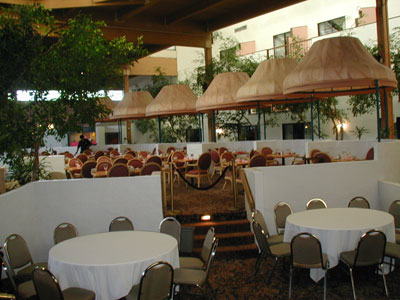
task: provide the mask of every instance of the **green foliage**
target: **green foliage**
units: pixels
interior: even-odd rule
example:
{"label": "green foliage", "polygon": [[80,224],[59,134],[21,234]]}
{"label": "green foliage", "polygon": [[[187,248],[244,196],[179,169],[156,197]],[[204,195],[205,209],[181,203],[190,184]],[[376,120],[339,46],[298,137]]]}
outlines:
{"label": "green foliage", "polygon": [[[140,38],[136,45],[127,42],[124,37],[110,41],[106,40],[100,28],[106,25],[102,22],[94,22],[89,16],[81,15],[64,23],[58,22],[51,16],[51,12],[38,5],[27,6],[21,5],[8,8],[1,8],[0,21],[0,67],[2,71],[0,75],[0,140],[0,156],[9,162],[21,152],[35,157],[32,177],[34,181],[39,178],[39,169],[38,150],[47,134],[55,135],[59,140],[70,131],[80,131],[84,123],[93,126],[97,120],[106,116],[111,112],[98,100],[98,91],[107,90],[122,82],[122,73],[121,66],[131,63],[147,53],[143,48]],[[34,101],[27,103],[19,103],[15,97],[17,89],[31,89]],[[61,94],[58,99],[46,99],[49,90],[57,90]],[[49,129],[50,124],[54,124],[54,129]],[[31,152],[22,149],[31,148]]]}
{"label": "green foliage", "polygon": [[350,131],[355,135],[356,135],[359,140],[361,140],[362,135],[365,133],[369,133],[369,130],[363,126],[359,127],[357,126],[356,125],[355,130]]}

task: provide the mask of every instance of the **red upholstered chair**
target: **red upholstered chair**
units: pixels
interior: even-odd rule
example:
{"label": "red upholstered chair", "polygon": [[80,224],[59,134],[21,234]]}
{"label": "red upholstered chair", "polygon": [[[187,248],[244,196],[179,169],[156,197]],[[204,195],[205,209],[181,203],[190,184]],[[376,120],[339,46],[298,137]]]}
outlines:
{"label": "red upholstered chair", "polygon": [[111,169],[112,164],[110,163],[112,162],[106,161],[100,161],[102,162],[98,162],[96,166],[96,171],[106,171],[110,169]]}
{"label": "red upholstered chair", "polygon": [[64,155],[64,160],[65,164],[68,164],[69,160],[75,157],[74,156],[72,153],[66,152]]}
{"label": "red upholstered chair", "polygon": [[85,149],[83,153],[87,155],[88,156],[92,155],[93,154],[91,150],[87,149],[86,150]]}
{"label": "red upholstered chair", "polygon": [[195,165],[188,165],[188,167],[191,166],[194,168],[192,169],[187,171],[185,175],[185,178],[196,178],[197,180],[198,188],[200,188],[201,182],[201,178],[206,177],[208,178],[210,185],[211,183],[211,178],[209,172],[209,167],[210,169],[212,159],[211,158],[211,154],[208,152],[201,154],[197,161]]}
{"label": "red upholstered chair", "polygon": [[250,159],[251,158],[255,155],[257,154],[261,154],[256,150],[252,149],[249,155]]}
{"label": "red upholstered chair", "polygon": [[220,155],[215,149],[210,149],[209,151],[211,155],[211,157],[213,164],[213,172],[211,176],[212,178],[216,172],[219,171],[220,174],[222,172],[222,168],[221,164]]}
{"label": "red upholstered chair", "polygon": [[127,164],[127,165],[132,167],[135,168],[141,168],[143,167],[143,163],[140,159],[134,158],[130,160],[129,160]]}
{"label": "red upholstered chair", "polygon": [[373,147],[369,149],[366,155],[365,160],[373,160],[374,158],[374,149]]}
{"label": "red upholstered chair", "polygon": [[116,157],[120,156],[120,152],[119,154],[118,150],[114,149],[116,150],[112,150],[110,153],[110,156]]}
{"label": "red upholstered chair", "polygon": [[118,157],[115,161],[114,159],[113,165],[118,164],[127,164],[128,160],[127,158],[121,157],[119,159]]}
{"label": "red upholstered chair", "polygon": [[250,160],[248,166],[249,167],[261,167],[266,166],[266,158],[261,154],[255,154]]}
{"label": "red upholstered chair", "polygon": [[[73,168],[77,168],[82,167],[83,163],[82,162],[79,158],[71,158],[68,163],[68,167]],[[79,178],[80,176],[80,169],[75,169],[77,170],[69,170],[69,175],[70,173],[71,178]]]}
{"label": "red upholstered chair", "polygon": [[104,152],[100,150],[100,151],[95,152],[95,160],[97,161],[98,158],[102,156],[104,156]]}
{"label": "red upholstered chair", "polygon": [[144,165],[141,171],[140,175],[152,175],[153,172],[157,171],[161,171],[161,165],[158,164],[154,162],[149,162]]}
{"label": "red upholstered chair", "polygon": [[229,150],[225,147],[220,147],[218,150],[219,155],[220,155],[225,152],[229,152]]}
{"label": "red upholstered chair", "polygon": [[91,170],[95,168],[96,168],[97,163],[94,161],[86,161],[83,165],[81,169],[81,177],[84,178],[91,178],[94,176],[91,174]]}
{"label": "red upholstered chair", "polygon": [[130,154],[124,154],[123,158],[127,159],[127,161],[128,161],[134,158],[134,156]]}
{"label": "red upholstered chair", "polygon": [[315,163],[330,163],[331,161],[331,159],[327,153],[321,152],[319,152],[315,154],[314,155],[312,158],[312,162]]}
{"label": "red upholstered chair", "polygon": [[272,154],[273,152],[273,150],[269,147],[263,147],[261,150],[261,154],[264,155],[266,159],[268,159],[267,156],[268,154]]}
{"label": "red upholstered chair", "polygon": [[124,154],[129,155],[130,155],[134,157],[138,156],[137,155],[135,151],[131,150],[128,151]]}
{"label": "red upholstered chair", "polygon": [[140,159],[141,158],[146,159],[149,154],[148,151],[140,151],[138,155]]}
{"label": "red upholstered chair", "polygon": [[130,174],[128,166],[125,164],[114,164],[109,170],[107,174],[107,177],[122,177],[129,176]]}
{"label": "red upholstered chair", "polygon": [[161,157],[154,155],[152,156],[151,156],[146,160],[146,164],[149,163],[156,163],[160,165],[161,166],[162,166],[162,162]]}
{"label": "red upholstered chair", "polygon": [[78,155],[77,158],[81,160],[82,163],[84,163],[88,160],[88,156],[86,154],[82,153]]}
{"label": "red upholstered chair", "polygon": [[111,163],[111,159],[109,157],[105,156],[101,156],[95,160],[98,162],[96,163],[100,163],[105,161]]}
{"label": "red upholstered chair", "polygon": [[169,147],[168,146],[166,153],[169,154],[175,151],[176,150],[175,147],[171,147],[173,146]]}
{"label": "red upholstered chair", "polygon": [[177,178],[179,184],[180,180],[180,177],[176,170],[178,170],[182,173],[184,174],[186,171],[187,165],[186,167],[186,162],[176,160],[184,160],[185,156],[185,154],[181,151],[176,151],[172,153],[171,158],[174,165],[175,170],[174,172]]}
{"label": "red upholstered chair", "polygon": [[318,149],[312,149],[310,152],[310,158],[313,158],[315,155],[316,154],[320,152],[322,152]]}
{"label": "red upholstered chair", "polygon": [[[235,159],[235,157],[233,153],[229,152],[225,152],[221,154],[221,162],[222,170],[223,170],[230,165],[230,162]],[[232,178],[231,170],[230,169],[226,171],[224,179],[225,179],[224,186],[223,184],[222,190],[224,190],[226,185],[228,181],[231,183],[231,189],[233,193]]]}

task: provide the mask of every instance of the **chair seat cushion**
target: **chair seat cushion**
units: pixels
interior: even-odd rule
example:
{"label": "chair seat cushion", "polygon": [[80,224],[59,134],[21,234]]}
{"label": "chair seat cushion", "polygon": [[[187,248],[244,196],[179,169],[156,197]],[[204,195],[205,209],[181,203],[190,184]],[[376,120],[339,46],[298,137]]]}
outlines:
{"label": "chair seat cushion", "polygon": [[136,284],[138,285],[134,285],[129,292],[129,293],[125,298],[125,300],[136,300],[138,299],[138,295],[140,286],[140,284]]}
{"label": "chair seat cushion", "polygon": [[278,257],[285,257],[290,256],[291,252],[289,243],[278,243],[280,244],[271,245],[270,248],[272,255]]}
{"label": "chair seat cushion", "polygon": [[391,242],[387,242],[386,245],[385,252],[385,256],[394,257],[392,258],[400,259],[400,245]]}
{"label": "chair seat cushion", "polygon": [[202,270],[188,269],[178,268],[174,270],[174,284],[179,284],[198,285],[202,285],[206,279],[206,272]]}
{"label": "chair seat cushion", "polygon": [[208,172],[208,170],[204,170],[195,169],[187,171],[186,175],[187,174],[194,175],[207,174]]}
{"label": "chair seat cushion", "polygon": [[68,288],[62,291],[64,298],[64,300],[93,300],[97,297],[95,297],[95,293],[89,290],[81,288],[71,287],[72,288]]}
{"label": "chair seat cushion", "polygon": [[29,280],[18,285],[17,289],[18,291],[18,293],[22,298],[27,299],[36,295],[36,292],[33,281],[31,280]]}
{"label": "chair seat cushion", "polygon": [[181,257],[179,258],[180,262],[180,268],[199,269],[203,269],[204,265],[203,261],[201,259],[194,257]]}
{"label": "chair seat cushion", "polygon": [[283,237],[285,236],[281,235],[271,235],[271,236],[267,238],[269,245],[273,245],[281,243],[283,243]]}
{"label": "chair seat cushion", "polygon": [[325,269],[327,268],[327,264],[328,260],[327,261],[327,256],[324,252],[322,255],[322,259],[323,261],[321,266],[321,263],[311,264],[301,264],[293,262],[293,266],[299,268],[305,268],[309,269],[316,268],[321,268]]}
{"label": "chair seat cushion", "polygon": [[34,269],[38,266],[39,267],[43,267],[47,269],[48,268],[48,264],[43,262],[41,263],[35,263],[23,268],[17,272],[16,276],[16,280],[17,282],[21,282],[26,281],[32,279],[32,273]]}
{"label": "chair seat cushion", "polygon": [[[355,250],[351,251],[346,251],[341,253],[340,255],[340,259],[349,266],[353,266],[356,254],[357,251]],[[357,261],[356,266],[367,266],[375,264],[370,261],[366,262],[361,261]],[[377,264],[380,262],[374,262]]]}

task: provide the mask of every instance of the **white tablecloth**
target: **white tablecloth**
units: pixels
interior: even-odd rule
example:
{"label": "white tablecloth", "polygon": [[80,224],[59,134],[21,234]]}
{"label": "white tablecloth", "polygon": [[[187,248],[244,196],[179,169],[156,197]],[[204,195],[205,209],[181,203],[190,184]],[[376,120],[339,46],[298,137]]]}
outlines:
{"label": "white tablecloth", "polygon": [[[334,267],[339,263],[340,252],[353,250],[357,247],[360,237],[366,232],[372,229],[376,229],[381,231],[386,234],[387,241],[395,242],[395,237],[394,220],[393,216],[385,212],[371,209],[349,208],[328,208],[326,209],[318,209],[299,212],[291,215],[287,217],[284,238],[284,242],[290,242],[295,235],[302,232],[307,232],[317,236],[321,243],[322,251],[327,254],[330,268]],[[314,281],[319,281],[324,275],[322,269],[312,269],[309,274]]]}
{"label": "white tablecloth", "polygon": [[179,267],[179,255],[176,239],[168,235],[154,232],[134,231],[120,231],[95,234],[70,239],[56,245],[49,250],[49,268],[59,281],[62,289],[70,287],[80,287],[95,291],[97,300],[113,300],[126,296],[133,285],[139,283],[143,271],[151,264],[158,261],[168,261],[174,268]]}

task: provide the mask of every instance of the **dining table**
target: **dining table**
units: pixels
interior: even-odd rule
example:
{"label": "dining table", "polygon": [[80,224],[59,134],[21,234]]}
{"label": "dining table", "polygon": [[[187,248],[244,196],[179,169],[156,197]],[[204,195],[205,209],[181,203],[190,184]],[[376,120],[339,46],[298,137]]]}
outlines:
{"label": "dining table", "polygon": [[267,158],[270,159],[281,159],[282,161],[282,165],[285,165],[285,159],[288,158],[294,158],[299,157],[299,155],[295,153],[270,153],[272,154],[267,154]]}
{"label": "dining table", "polygon": [[139,283],[143,271],[154,262],[167,261],[175,268],[179,267],[179,256],[177,240],[169,235],[160,232],[136,231],[122,231],[99,233],[77,237],[62,242],[50,248],[48,263],[49,269],[57,278],[62,289],[77,287],[88,289],[96,293],[96,300],[115,300],[126,296],[134,285]]}
{"label": "dining table", "polygon": [[[372,209],[356,208],[325,208],[323,209],[317,209],[302,211],[289,215],[286,220],[284,235],[284,242],[290,243],[293,237],[298,234],[304,232],[312,234],[318,238],[321,244],[322,252],[327,254],[330,269],[339,264],[340,252],[355,250],[362,235],[368,231],[374,229],[382,231],[386,236],[387,241],[391,242],[395,242],[395,234],[394,219],[392,215],[386,212]],[[310,276],[316,283],[324,277],[324,271],[321,269],[310,269]]]}

